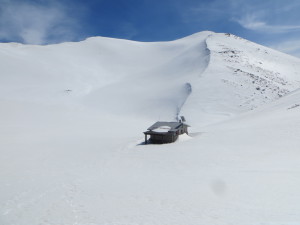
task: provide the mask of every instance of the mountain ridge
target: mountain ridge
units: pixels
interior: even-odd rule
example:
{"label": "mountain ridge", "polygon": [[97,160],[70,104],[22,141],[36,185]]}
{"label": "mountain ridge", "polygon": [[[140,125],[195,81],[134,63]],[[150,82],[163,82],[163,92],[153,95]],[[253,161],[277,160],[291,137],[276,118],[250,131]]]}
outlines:
{"label": "mountain ridge", "polygon": [[[93,37],[78,43],[74,42],[43,46],[18,45],[0,44],[0,50],[1,66],[3,70],[1,91],[3,96],[13,96],[17,99],[26,97],[27,100],[67,104],[70,102],[82,104],[108,111],[149,117],[153,119],[158,118],[170,120],[175,117],[176,112],[185,95],[182,88],[188,83],[192,86],[192,92],[182,109],[182,113],[191,118],[192,123],[200,126],[208,121],[206,118],[214,114],[220,116],[217,121],[242,112],[253,109],[272,101],[299,87],[299,59],[285,55],[231,34],[222,34],[206,31],[201,32],[176,40],[168,42],[141,42],[100,37]],[[15,82],[21,79],[24,85]],[[151,89],[155,89],[157,93],[152,93]],[[142,97],[136,99],[137,94]]]}

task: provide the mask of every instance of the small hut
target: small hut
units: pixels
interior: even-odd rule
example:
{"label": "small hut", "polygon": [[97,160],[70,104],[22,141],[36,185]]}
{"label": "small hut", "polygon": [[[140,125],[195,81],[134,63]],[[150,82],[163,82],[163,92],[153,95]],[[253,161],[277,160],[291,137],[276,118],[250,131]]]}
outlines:
{"label": "small hut", "polygon": [[[157,122],[155,123],[144,132],[145,136],[145,144],[148,144],[148,142],[155,144],[159,144],[170,143],[174,142],[177,140],[178,136],[185,133],[188,134],[188,128],[189,126],[187,124],[183,123],[183,120],[179,120],[178,122]],[[150,137],[149,141],[148,139],[148,134]]]}

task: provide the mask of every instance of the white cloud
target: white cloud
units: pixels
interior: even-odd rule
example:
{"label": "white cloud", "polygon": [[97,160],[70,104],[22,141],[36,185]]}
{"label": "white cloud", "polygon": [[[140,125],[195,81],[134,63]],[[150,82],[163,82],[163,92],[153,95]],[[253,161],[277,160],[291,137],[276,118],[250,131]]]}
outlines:
{"label": "white cloud", "polygon": [[31,2],[17,1],[0,1],[0,39],[7,41],[12,41],[21,42],[29,44],[42,44],[55,43],[67,40],[71,40],[76,38],[76,21],[69,16],[65,7],[60,3],[52,1],[52,3],[43,5]]}
{"label": "white cloud", "polygon": [[194,21],[207,23],[210,21],[225,21],[231,20],[231,22],[236,22],[246,29],[252,31],[257,31],[263,33],[283,33],[292,32],[300,30],[300,25],[299,21],[300,17],[299,11],[300,7],[300,0],[289,0],[288,2],[281,0],[253,0],[249,1],[245,0],[213,0],[215,1],[204,2],[200,2],[190,7],[188,11],[184,13],[183,18],[185,22],[189,22]]}
{"label": "white cloud", "polygon": [[300,30],[300,26],[298,25],[272,25],[268,24],[265,22],[260,20],[258,16],[254,14],[249,14],[245,16],[244,16],[240,19],[236,19],[235,21],[239,23],[242,26],[247,29],[256,31],[272,33],[282,33],[289,32],[293,31]]}

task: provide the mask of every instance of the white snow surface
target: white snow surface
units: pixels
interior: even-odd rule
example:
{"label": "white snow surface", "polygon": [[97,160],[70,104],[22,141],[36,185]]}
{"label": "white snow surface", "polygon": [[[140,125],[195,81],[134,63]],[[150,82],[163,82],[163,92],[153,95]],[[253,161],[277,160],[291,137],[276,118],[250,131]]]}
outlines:
{"label": "white snow surface", "polygon": [[171,128],[170,126],[161,126],[155,129],[152,130],[155,132],[162,133],[167,132],[172,129]]}
{"label": "white snow surface", "polygon": [[[300,60],[296,58],[248,41],[233,35],[209,32],[201,32],[179,40],[168,42],[146,43],[99,37],[90,38],[81,42],[42,46],[25,45],[14,43],[0,44],[0,202],[0,224],[7,225],[181,225],[300,225],[300,88]],[[156,121],[173,121],[179,114],[184,115],[189,125],[189,135],[181,136],[175,143],[162,145],[143,145],[143,132]]]}

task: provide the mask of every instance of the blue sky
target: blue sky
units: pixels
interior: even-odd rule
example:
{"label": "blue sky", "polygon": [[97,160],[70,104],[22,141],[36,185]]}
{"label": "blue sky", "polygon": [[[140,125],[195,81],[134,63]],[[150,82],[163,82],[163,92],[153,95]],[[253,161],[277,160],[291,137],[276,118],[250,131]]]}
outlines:
{"label": "blue sky", "polygon": [[205,30],[220,32],[232,33],[247,39],[279,50],[300,57],[300,0],[295,0],[0,0],[0,42],[18,42],[30,44],[48,44],[69,41],[78,41],[93,36],[102,36],[142,41],[163,41],[172,40]]}

